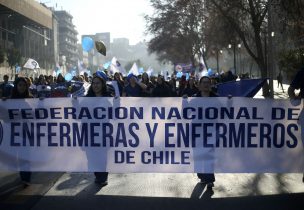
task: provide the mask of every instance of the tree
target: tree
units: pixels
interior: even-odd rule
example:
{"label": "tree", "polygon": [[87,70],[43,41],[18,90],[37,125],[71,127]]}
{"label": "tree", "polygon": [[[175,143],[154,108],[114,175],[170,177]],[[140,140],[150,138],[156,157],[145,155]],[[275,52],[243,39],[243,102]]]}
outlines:
{"label": "tree", "polygon": [[172,63],[185,62],[191,62],[194,67],[196,64],[196,55],[202,54],[203,42],[203,34],[202,32],[205,8],[201,0],[150,0],[155,11],[154,16],[146,16],[145,18],[147,22],[147,33],[153,34],[153,37],[148,44],[149,50],[150,53],[154,52],[157,54],[160,61],[171,61]]}
{"label": "tree", "polygon": [[296,73],[300,68],[304,66],[304,49],[292,49],[294,50],[283,51],[280,53],[279,58],[279,65],[280,69],[284,71],[287,75],[287,78],[290,79],[294,78],[294,77]]}
{"label": "tree", "polygon": [[15,48],[13,48],[7,51],[7,61],[11,70],[12,73],[11,74],[12,78],[15,73],[15,68],[14,68],[16,64],[20,64],[22,59],[21,54],[19,50]]}
{"label": "tree", "polygon": [[[205,50],[205,56],[209,57],[214,56],[214,52],[228,47],[229,44],[235,43],[239,43],[239,40],[237,35],[234,29],[229,23],[221,14],[216,12],[212,12],[212,10],[211,9],[209,13],[204,22],[205,27],[203,32],[204,34],[204,41],[203,39]],[[208,9],[209,11],[209,6]]]}
{"label": "tree", "polygon": [[3,49],[1,47],[0,50],[0,64],[2,64],[5,60],[5,53]]}
{"label": "tree", "polygon": [[304,0],[298,0],[288,1],[280,0],[279,6],[280,12],[280,17],[279,21],[281,28],[280,27],[281,32],[285,34],[286,35],[285,37],[290,40],[285,39],[283,43],[285,43],[284,48],[290,49],[291,46],[288,42],[289,40],[293,42],[296,48],[299,47],[304,46],[304,12],[303,14],[304,6]]}
{"label": "tree", "polygon": [[[248,53],[255,61],[259,67],[263,79],[268,76],[266,55],[264,50],[265,46],[262,38],[263,34],[267,34],[267,15],[269,4],[268,0],[210,0],[206,1],[202,0],[179,0],[175,1],[171,0],[151,0],[152,4],[156,11],[156,15],[147,19],[149,24],[148,31],[156,36],[150,42],[149,49],[153,52],[157,52],[161,59],[170,59],[174,64],[176,60],[188,60],[194,63],[195,55],[208,55],[215,56],[209,53],[220,49],[232,42],[236,43],[241,40]],[[264,86],[263,91],[265,96],[269,96],[269,88]],[[206,53],[201,51],[206,49]]]}
{"label": "tree", "polygon": [[[267,16],[269,5],[269,1],[265,0],[249,0],[245,1],[241,0],[209,0],[210,2],[209,7],[211,12],[214,12],[221,15],[228,23],[233,29],[239,38],[242,42],[249,55],[254,59],[258,66],[260,70],[261,74],[263,78],[267,78],[268,74],[267,67],[267,60],[265,55],[262,36],[267,33]],[[268,86],[263,87],[263,92],[264,96],[269,96],[269,90]]]}
{"label": "tree", "polygon": [[304,6],[304,1],[302,0],[291,0],[293,1],[280,0],[279,2],[280,8],[284,13],[285,11],[284,15],[281,16],[281,21],[288,30],[292,30],[295,34],[298,34],[300,32],[302,35],[304,28],[304,12],[303,14]]}
{"label": "tree", "polygon": [[[297,37],[304,32],[304,12],[304,0],[287,1],[283,0],[183,0],[151,0],[153,6],[156,12],[153,17],[146,17],[148,24],[148,31],[155,36],[149,43],[150,50],[159,54],[160,59],[166,60],[170,60],[174,63],[177,60],[188,60],[193,62],[195,55],[208,55],[215,56],[209,53],[225,46],[230,42],[236,44],[240,40],[248,53],[257,64],[263,78],[268,78],[268,60],[272,63],[271,59],[267,59],[267,56],[273,57],[271,42],[272,42],[271,35],[273,22],[272,17],[272,13],[276,13],[276,21],[282,22],[289,28],[293,27]],[[263,96],[270,96],[269,85],[263,86]],[[267,40],[269,41],[268,46],[268,50],[266,50]],[[281,15],[282,10],[286,13]],[[206,53],[201,51],[206,49]]]}

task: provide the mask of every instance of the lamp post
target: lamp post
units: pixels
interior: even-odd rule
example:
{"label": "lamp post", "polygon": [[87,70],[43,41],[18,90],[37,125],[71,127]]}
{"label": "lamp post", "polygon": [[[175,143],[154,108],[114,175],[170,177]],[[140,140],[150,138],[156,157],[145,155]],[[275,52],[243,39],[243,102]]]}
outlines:
{"label": "lamp post", "polygon": [[239,73],[242,74],[243,74],[243,71],[241,63],[241,58],[242,60],[241,55],[241,46],[243,45],[239,44],[236,46],[238,46],[239,60]]}
{"label": "lamp post", "polygon": [[223,52],[224,51],[217,49],[219,48],[214,48],[213,52],[212,50],[213,55],[214,53],[216,57],[217,71],[219,74],[219,53],[222,54]]}
{"label": "lamp post", "polygon": [[[230,50],[233,46],[233,53],[234,65],[235,75],[237,75],[237,71],[236,60],[236,45],[234,42],[233,44],[229,44],[228,47]],[[238,47],[241,48],[241,44],[238,44]]]}
{"label": "lamp post", "polygon": [[273,16],[272,10],[273,2],[272,0],[268,0],[269,7],[268,10],[268,54],[268,61],[267,59],[268,66],[269,78],[270,78],[269,82],[270,88],[270,97],[273,98],[274,96],[273,80],[274,62],[274,57],[273,55],[274,51],[273,38],[275,34],[274,35],[273,26],[273,19],[272,14]]}
{"label": "lamp post", "polygon": [[219,65],[219,52],[221,54],[224,52],[221,50],[216,49],[216,54],[217,68],[217,72],[219,73],[220,72]]}

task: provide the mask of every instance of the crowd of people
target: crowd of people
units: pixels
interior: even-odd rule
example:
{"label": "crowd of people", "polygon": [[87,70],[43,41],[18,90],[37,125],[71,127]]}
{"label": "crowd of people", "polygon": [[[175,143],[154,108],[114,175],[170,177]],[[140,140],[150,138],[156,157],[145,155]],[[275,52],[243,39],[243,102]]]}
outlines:
{"label": "crowd of people", "polygon": [[[125,97],[179,97],[183,96],[206,97],[217,96],[212,87],[217,81],[206,76],[197,81],[194,77],[190,77],[187,81],[185,76],[180,78],[178,87],[176,84],[176,80],[173,76],[169,81],[165,81],[164,77],[160,75],[156,77],[150,77],[145,73],[138,77],[132,74],[131,74],[124,78],[121,74],[115,73],[112,78],[104,73],[97,73],[90,77],[86,74],[82,76],[74,77],[72,81],[76,81],[91,84],[85,94],[86,97],[108,97],[115,96],[114,88],[108,85],[106,80],[115,81],[118,87],[120,96]],[[53,92],[58,87],[70,87],[71,82],[67,82],[60,73],[57,78],[50,76],[45,76],[41,75],[35,79],[24,77],[17,77],[12,85],[9,83],[7,74],[3,77],[4,81],[0,88],[0,94],[3,99],[10,98],[32,98],[37,97],[41,98],[48,97],[58,97],[58,95],[48,94],[50,95],[44,94],[47,92]],[[202,183],[206,183],[211,189],[215,180],[214,174],[203,174],[199,173],[198,176]],[[95,182],[103,186],[107,184],[108,176],[108,172],[95,172]],[[21,171],[20,176],[25,185],[29,185],[31,178],[31,172]]]}
{"label": "crowd of people", "polygon": [[[130,74],[126,77],[117,72],[111,77],[105,73],[100,75],[106,80],[116,81],[119,91],[120,96],[133,97],[180,97],[185,96],[191,97],[198,92],[199,81],[199,77],[196,75],[192,75],[188,77],[188,78],[184,75],[179,78],[173,75],[166,80],[164,76],[160,75],[156,76],[149,76],[146,72],[138,76]],[[224,74],[216,77],[211,77],[211,85],[213,92],[216,92],[216,85],[221,82],[235,81],[238,78],[230,72]],[[110,89],[111,92],[111,86]]]}
{"label": "crowd of people", "polygon": [[[93,77],[97,75],[107,81],[115,81],[114,85],[117,84],[120,96],[133,97],[180,97],[185,95],[190,97],[197,93],[198,89],[198,76],[193,75],[188,77],[184,75],[178,79],[174,74],[167,81],[163,75],[153,76],[149,76],[146,72],[138,76],[131,74],[127,76],[123,76],[122,74],[117,72],[112,76],[107,74],[107,72],[98,72],[90,76],[87,74],[74,76],[71,81],[66,81],[63,75],[59,74],[55,77],[51,75],[40,75],[36,78],[30,77],[25,77],[28,83],[30,91],[34,98],[47,97],[65,97],[70,96],[84,87],[83,96],[84,96]],[[237,77],[230,72],[224,74],[217,77],[210,77],[213,91],[216,92],[216,84],[223,82],[234,81]],[[12,88],[14,84],[8,81],[8,75],[3,75],[3,82],[0,86],[0,97],[9,97]],[[108,94],[114,96],[115,94],[115,89],[112,85],[108,84]],[[14,77],[17,79],[18,75]],[[80,97],[80,94],[76,95]]]}
{"label": "crowd of people", "polygon": [[[88,90],[82,95],[88,97],[108,97],[115,96],[115,92],[113,86],[107,85],[107,81],[115,81],[116,83],[121,97],[217,97],[215,85],[219,82],[224,81],[224,82],[237,79],[231,72],[222,78],[203,76],[198,81],[196,77],[190,76],[188,79],[184,76],[177,80],[173,75],[167,82],[162,75],[149,77],[147,73],[137,76],[131,74],[124,78],[120,73],[115,73],[112,77],[103,72],[98,72],[91,77],[86,74],[80,76],[76,76],[70,81],[65,81],[65,79],[60,73],[57,77],[40,75],[38,78],[16,77],[15,81],[11,84],[9,83],[7,74],[3,78],[4,82],[0,86],[0,95],[4,101],[7,98],[17,99],[18,98],[32,98],[37,97],[41,98],[48,97],[61,97],[64,95],[56,94],[52,94],[59,87],[71,93],[75,92],[72,82],[82,84],[88,83]],[[288,92],[291,98],[295,98],[294,90],[301,88],[300,97],[303,98],[303,69],[298,75],[292,84]],[[206,184],[208,188],[212,188],[214,186],[215,178],[214,174],[208,174],[198,173],[197,175],[200,180],[200,182]],[[95,182],[103,186],[108,184],[108,172],[95,172]],[[27,185],[31,182],[31,172],[22,171],[20,174],[22,181]],[[51,94],[46,94],[50,92]]]}

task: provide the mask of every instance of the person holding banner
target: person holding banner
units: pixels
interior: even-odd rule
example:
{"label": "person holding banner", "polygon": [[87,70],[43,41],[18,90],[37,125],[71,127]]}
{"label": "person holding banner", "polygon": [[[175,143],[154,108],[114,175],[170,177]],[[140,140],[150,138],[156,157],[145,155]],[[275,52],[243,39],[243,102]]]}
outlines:
{"label": "person holding banner", "polygon": [[[288,89],[288,94],[290,99],[299,99],[299,100],[304,98],[304,67],[302,67],[297,73],[293,79]],[[295,90],[297,90],[300,89],[300,91],[298,95],[296,95]],[[304,175],[303,173],[302,182],[304,182]],[[303,138],[302,141],[304,141]],[[303,113],[303,108],[302,111]]]}
{"label": "person holding banner", "polygon": [[[91,86],[90,86],[87,94],[86,97],[110,97],[112,96],[108,93],[107,88],[106,82],[103,78],[96,75],[95,75],[92,80]],[[108,183],[108,172],[94,172],[95,178],[95,183],[99,184],[101,186],[106,186]],[[96,160],[96,157],[91,157],[90,154],[87,154],[88,158],[89,165]],[[102,157],[98,157],[104,159],[102,160],[106,165],[106,161],[105,154],[102,154]]]}
{"label": "person holding banner", "polygon": [[[291,99],[299,99],[304,98],[304,67],[299,70],[294,78],[291,83],[288,89],[288,94]],[[300,93],[297,95],[296,96],[295,90],[297,90],[300,89]]]}
{"label": "person holding banner", "polygon": [[[212,90],[212,84],[211,79],[207,76],[202,76],[199,82],[198,88],[198,92],[192,97],[217,97],[217,96]],[[214,173],[198,173],[197,175],[200,180],[200,183],[205,184],[206,184],[208,189],[212,189],[214,187],[215,177]]]}
{"label": "person holding banner", "polygon": [[[11,97],[9,98],[14,99],[19,99],[32,98],[34,97],[30,94],[29,85],[27,81],[24,77],[19,77],[15,80],[14,85],[14,86],[12,90]],[[19,172],[21,180],[23,183],[25,187],[30,185],[31,178],[31,174],[33,174],[29,171],[21,171]],[[22,163],[20,162],[19,162],[20,164]],[[26,165],[26,163],[23,164]]]}

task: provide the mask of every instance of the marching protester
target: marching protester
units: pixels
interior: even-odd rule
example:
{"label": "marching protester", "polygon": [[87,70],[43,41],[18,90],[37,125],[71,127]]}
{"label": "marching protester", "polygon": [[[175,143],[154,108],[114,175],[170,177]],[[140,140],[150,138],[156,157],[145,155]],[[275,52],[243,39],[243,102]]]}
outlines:
{"label": "marching protester", "polygon": [[169,80],[169,83],[171,90],[172,97],[177,97],[178,96],[177,92],[176,83],[176,79],[174,77],[170,77],[172,78]]}
{"label": "marching protester", "polygon": [[41,74],[41,76],[40,74],[36,83],[37,87],[39,85],[47,85],[47,81],[45,79],[44,75]]}
{"label": "marching protester", "polygon": [[86,71],[83,75],[84,77],[84,81],[88,83],[91,82],[89,80],[89,76],[87,72]]}
{"label": "marching protester", "polygon": [[[23,77],[19,77],[15,80],[14,85],[14,86],[12,90],[11,97],[9,98],[14,99],[19,99],[32,98],[34,97],[30,94],[28,81],[24,78]],[[30,185],[31,177],[32,173],[29,171],[19,171],[20,177],[25,187]]]}
{"label": "marching protester", "polygon": [[51,75],[50,74],[47,78],[47,83],[52,87],[55,83],[54,77]]}
{"label": "marching protester", "polygon": [[152,97],[170,97],[171,95],[171,90],[167,84],[166,85],[166,81],[165,81],[163,76],[159,75],[157,79],[157,83],[155,88],[153,89],[152,93]]}
{"label": "marching protester", "polygon": [[142,75],[142,83],[146,85],[147,87],[147,88],[143,90],[142,95],[144,97],[150,97],[154,88],[154,86],[152,82],[150,80],[149,76],[145,71]]}
{"label": "marching protester", "polygon": [[182,92],[181,94],[182,96],[187,95],[189,97],[190,97],[197,93],[198,91],[198,90],[195,84],[195,79],[194,77],[190,77],[186,84],[186,86]]}
{"label": "marching protester", "polygon": [[[87,94],[86,97],[109,97],[112,96],[108,93],[107,88],[106,82],[103,78],[98,76],[94,76],[92,80],[91,86],[90,86]],[[95,183],[99,184],[100,186],[104,186],[108,184],[108,172],[94,172],[95,178]],[[89,164],[97,157],[92,157],[94,158],[89,158]],[[103,154],[104,156],[106,155],[104,154]],[[89,153],[88,156],[90,155]]]}
{"label": "marching protester", "polygon": [[186,76],[184,75],[182,76],[181,77],[179,82],[178,91],[178,96],[182,96],[182,92],[185,88],[187,83],[186,78]]}
{"label": "marching protester", "polygon": [[65,85],[66,82],[65,79],[61,73],[59,73],[57,77],[56,82],[58,85]]}
{"label": "marching protester", "polygon": [[48,84],[46,80],[44,75],[40,74],[37,82],[36,85],[36,91],[33,93],[35,97],[42,98],[46,98],[50,96],[51,94],[51,88]]}
{"label": "marching protester", "polygon": [[[211,84],[212,86],[211,79],[207,76],[203,76],[199,81],[198,90],[197,94],[196,94],[192,97],[217,97],[217,95],[212,91]],[[200,181],[202,184],[206,184],[208,189],[212,189],[214,187],[215,177],[214,173],[198,173],[197,175],[200,180]]]}
{"label": "marching protester", "polygon": [[[290,99],[303,99],[304,97],[304,67],[302,67],[297,73],[293,79],[288,89],[288,95]],[[297,94],[296,95],[295,90],[299,90],[301,91]],[[303,175],[302,182],[304,182],[304,173]]]}
{"label": "marching protester", "polygon": [[123,96],[132,97],[139,97],[142,95],[143,89],[144,91],[147,87],[146,85],[138,81],[137,77],[135,75],[131,74],[128,75],[129,84],[125,87],[123,92]]}
{"label": "marching protester", "polygon": [[9,77],[8,75],[4,75],[3,78],[3,82],[0,86],[0,95],[1,97],[5,97],[6,98],[10,96],[11,92],[11,91],[13,87],[12,85],[8,83]]}
{"label": "marching protester", "polygon": [[278,89],[280,85],[284,94],[283,81],[283,77],[281,73],[281,71],[280,71],[277,77]]}
{"label": "marching protester", "polygon": [[[293,79],[288,89],[288,94],[291,99],[299,99],[304,98],[304,68],[303,66],[297,73]],[[300,88],[300,91],[298,95],[296,95],[295,90],[299,90]]]}
{"label": "marching protester", "polygon": [[117,83],[120,95],[121,97],[122,95],[124,86],[124,82],[121,74],[117,72],[114,74],[114,81],[118,82]]}

